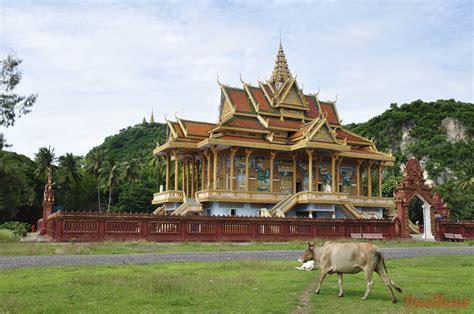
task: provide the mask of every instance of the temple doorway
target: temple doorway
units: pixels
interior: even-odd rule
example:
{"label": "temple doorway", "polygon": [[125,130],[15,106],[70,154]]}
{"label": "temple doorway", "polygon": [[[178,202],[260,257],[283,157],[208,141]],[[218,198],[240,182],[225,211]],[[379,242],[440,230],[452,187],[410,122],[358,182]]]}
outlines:
{"label": "temple doorway", "polygon": [[410,234],[419,234],[424,231],[423,230],[423,201],[417,197],[413,197],[409,203],[408,207],[409,219],[410,221],[409,226]]}

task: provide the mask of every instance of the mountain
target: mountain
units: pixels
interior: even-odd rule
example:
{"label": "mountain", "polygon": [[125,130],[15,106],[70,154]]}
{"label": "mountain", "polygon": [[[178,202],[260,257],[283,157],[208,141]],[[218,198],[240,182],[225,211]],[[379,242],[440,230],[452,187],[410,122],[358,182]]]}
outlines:
{"label": "mountain", "polygon": [[387,174],[388,180],[392,177],[400,178],[402,174],[400,165],[412,156],[418,158],[425,167],[427,178],[434,188],[441,193],[451,209],[452,217],[459,219],[474,219],[474,104],[459,102],[452,99],[432,102],[425,102],[418,100],[404,105],[391,104],[390,109],[364,123],[345,125],[348,129],[366,137],[374,139],[379,150],[390,152],[396,157],[396,165]]}

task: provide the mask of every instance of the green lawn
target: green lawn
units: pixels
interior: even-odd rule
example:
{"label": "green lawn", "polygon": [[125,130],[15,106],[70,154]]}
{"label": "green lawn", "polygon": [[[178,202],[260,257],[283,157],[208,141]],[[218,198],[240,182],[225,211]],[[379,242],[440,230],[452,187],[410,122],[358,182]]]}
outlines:
{"label": "green lawn", "polygon": [[[0,243],[0,256],[27,255],[66,255],[113,254],[146,253],[175,252],[238,251],[245,250],[303,250],[307,247],[304,241],[281,242],[260,242],[238,243],[225,242],[209,243],[194,242],[174,243],[163,243],[139,241],[131,241],[129,242],[107,242],[85,243],[30,243],[16,242]],[[472,242],[431,242],[407,240],[395,240],[393,241],[373,241],[373,243],[381,247],[407,247],[430,246],[455,246],[472,245]],[[320,245],[325,242],[319,239],[315,241]]]}
{"label": "green lawn", "polygon": [[[147,265],[59,267],[51,267],[5,270],[0,273],[0,312],[36,312],[57,313],[80,312],[216,312],[265,312],[286,313],[295,310],[300,304],[300,297],[318,275],[319,271],[308,272],[298,271],[293,268],[298,263],[290,261],[241,261],[216,263],[163,263]],[[391,278],[404,289],[405,293],[414,293],[419,297],[429,297],[435,293],[441,293],[448,297],[471,298],[474,285],[474,256],[448,256],[387,260],[387,267]],[[338,298],[337,275],[328,276],[318,296],[311,291],[308,302],[313,312],[382,312],[387,313],[414,312],[403,308],[405,301],[402,295],[398,295],[400,303],[392,304],[382,281],[377,277],[368,301],[359,300],[365,289],[365,282],[362,274],[344,276],[345,298]],[[471,304],[466,312],[473,312]]]}

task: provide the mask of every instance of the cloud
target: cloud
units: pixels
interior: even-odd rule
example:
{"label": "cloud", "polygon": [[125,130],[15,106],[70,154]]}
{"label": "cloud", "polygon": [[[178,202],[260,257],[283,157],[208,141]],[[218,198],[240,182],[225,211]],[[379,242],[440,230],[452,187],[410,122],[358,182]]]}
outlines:
{"label": "cloud", "polygon": [[59,155],[68,152],[83,154],[120,129],[139,122],[153,110],[158,121],[166,114],[172,115],[176,112],[188,119],[215,121],[220,97],[216,82],[216,74],[226,84],[240,86],[239,72],[246,81],[255,82],[271,75],[281,29],[290,69],[307,92],[315,92],[320,85],[322,98],[333,99],[337,93],[339,113],[345,123],[364,121],[386,110],[391,102],[409,102],[417,99],[430,100],[449,98],[472,102],[472,3],[463,1],[379,2],[286,2],[207,2],[203,1],[191,2],[9,2],[0,5],[0,54],[4,55],[13,48],[23,60],[23,80],[18,92],[25,93],[38,92],[39,99],[32,113],[20,119],[15,126],[4,131],[9,142],[14,144],[13,150],[32,156],[41,146],[51,145]]}

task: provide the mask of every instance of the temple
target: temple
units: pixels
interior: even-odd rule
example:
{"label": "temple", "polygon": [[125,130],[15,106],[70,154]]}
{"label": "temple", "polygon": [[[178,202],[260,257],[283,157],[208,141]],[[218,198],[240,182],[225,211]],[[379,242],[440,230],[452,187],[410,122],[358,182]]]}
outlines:
{"label": "temple", "polygon": [[187,120],[176,117],[176,121],[167,121],[167,141],[154,150],[154,155],[161,156],[166,160],[166,184],[162,190],[154,194],[152,203],[159,205],[155,213],[161,215],[204,215],[330,218],[380,218],[396,215],[394,198],[382,197],[382,183],[384,168],[393,166],[395,158],[391,155],[378,151],[373,141],[351,132],[343,127],[336,108],[336,101],[321,101],[316,93],[304,93],[289,69],[283,48],[280,44],[271,78],[254,86],[243,81],[240,88],[227,86],[218,82],[221,93],[218,123],[211,123]]}

